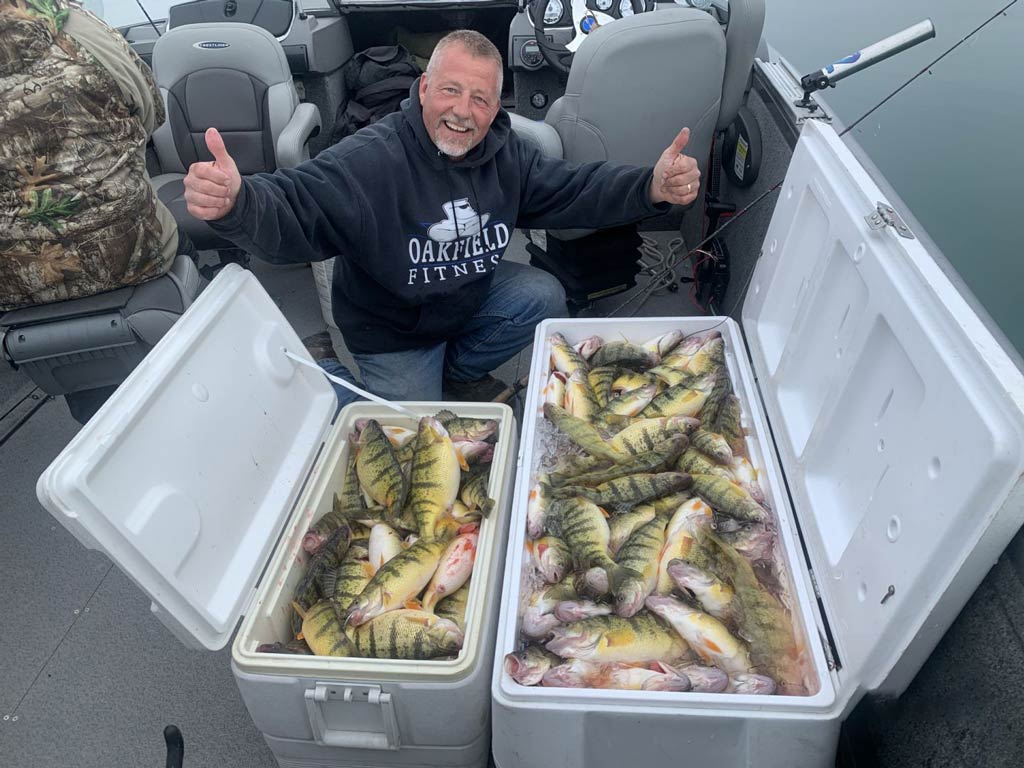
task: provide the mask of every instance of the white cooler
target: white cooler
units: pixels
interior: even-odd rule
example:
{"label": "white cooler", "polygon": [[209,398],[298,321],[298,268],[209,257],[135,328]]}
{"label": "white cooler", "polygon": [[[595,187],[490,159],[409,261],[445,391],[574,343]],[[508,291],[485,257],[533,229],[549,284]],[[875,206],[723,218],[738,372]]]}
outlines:
{"label": "white cooler", "polygon": [[[919,242],[877,222],[876,205],[886,199],[832,129],[811,120],[797,145],[742,312],[742,327],[725,317],[547,321],[536,334],[492,686],[494,759],[498,768],[664,768],[671,766],[802,768],[833,766],[841,722],[866,692],[900,695],[1024,520],[1024,378]],[[796,629],[809,645],[812,684],[809,696],[767,696],[523,687],[503,672],[503,656],[518,648],[527,497],[540,456],[536,430],[549,369],[547,336],[558,330],[573,344],[590,335],[640,342],[677,327],[691,333],[716,327],[726,340],[728,369],[743,407],[749,454],[780,525],[779,547],[789,567]]]}
{"label": "white cooler", "polygon": [[307,560],[300,541],[311,524],[331,508],[334,492],[340,489],[349,450],[347,438],[357,418],[374,417],[384,423],[415,428],[415,421],[371,402],[348,405],[332,423],[337,400],[324,376],[285,357],[284,348],[309,359],[297,335],[252,274],[229,265],[43,474],[36,485],[40,501],[80,542],[109,556],[153,601],[152,611],[188,646],[215,650],[225,646],[242,620],[232,648],[232,669],[253,720],[282,766],[486,766],[489,749],[489,684],[517,443],[516,424],[506,405],[465,403],[403,403],[416,414],[432,414],[444,406],[463,416],[496,419],[501,425],[488,487],[496,509],[482,523],[468,605],[466,639],[460,655],[452,661],[410,661],[257,654],[258,644],[289,639],[290,602]]}

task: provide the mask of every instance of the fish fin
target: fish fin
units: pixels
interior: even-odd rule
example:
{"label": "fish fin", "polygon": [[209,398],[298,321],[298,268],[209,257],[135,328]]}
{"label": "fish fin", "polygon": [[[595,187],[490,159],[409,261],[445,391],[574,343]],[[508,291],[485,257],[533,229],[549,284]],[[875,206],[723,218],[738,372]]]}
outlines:
{"label": "fish fin", "polygon": [[460,468],[464,471],[469,471],[470,467],[468,463],[464,457],[459,451],[455,451]]}
{"label": "fish fin", "polygon": [[495,501],[487,497],[484,501],[480,506],[480,512],[484,517],[488,516],[493,509],[495,505]]}
{"label": "fish fin", "polygon": [[452,410],[444,409],[435,413],[435,419],[443,425],[447,422],[458,417]]}
{"label": "fish fin", "polygon": [[293,600],[292,602],[292,606],[301,619],[305,620],[307,612],[298,602]]}
{"label": "fish fin", "polygon": [[605,508],[598,506],[598,509],[601,513],[605,519],[610,519],[611,515],[610,514]]}
{"label": "fish fin", "polygon": [[616,629],[605,632],[603,636],[607,647],[611,648],[620,645],[627,645],[636,642],[636,634],[632,629],[626,628],[621,629]]}
{"label": "fish fin", "polygon": [[414,598],[410,598],[404,602],[403,607],[407,609],[414,610],[425,610],[424,604],[419,600]]}
{"label": "fish fin", "polygon": [[337,569],[327,568],[322,572],[320,581],[322,590],[327,597],[334,594],[336,588],[337,578]]}
{"label": "fish fin", "polygon": [[606,427],[611,430],[618,431],[630,425],[632,417],[611,413],[606,413],[601,418],[602,423],[595,425],[599,430],[608,433],[609,430],[602,430],[601,427]]}
{"label": "fish fin", "polygon": [[303,632],[300,631],[296,636],[297,641],[298,640],[304,640],[305,638]]}
{"label": "fish fin", "polygon": [[364,574],[371,578],[375,574],[375,570],[373,568],[372,564],[367,561],[362,563]]}
{"label": "fish fin", "polygon": [[437,520],[434,529],[434,539],[448,540],[456,534],[460,525],[451,515],[449,511],[445,516]]}

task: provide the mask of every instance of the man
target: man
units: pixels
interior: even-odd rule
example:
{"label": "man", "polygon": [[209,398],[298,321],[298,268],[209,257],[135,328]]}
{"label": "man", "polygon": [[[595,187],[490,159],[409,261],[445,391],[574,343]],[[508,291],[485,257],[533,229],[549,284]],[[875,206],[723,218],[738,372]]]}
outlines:
{"label": "man", "polygon": [[60,0],[0,0],[0,311],[78,298],[148,281],[168,272],[180,246],[173,216],[154,196],[145,173],[145,145],[149,135],[164,119],[164,106],[149,70],[118,33],[87,12]]}
{"label": "man", "polygon": [[696,198],[699,176],[695,160],[679,155],[689,136],[685,128],[651,170],[594,163],[577,167],[542,155],[539,149],[515,135],[500,104],[503,65],[499,51],[481,34],[464,30],[449,34],[437,44],[425,74],[414,84],[400,111],[348,138],[295,168],[249,177],[243,182],[217,131],[210,129],[205,139],[215,161],[193,164],[185,181],[188,210],[243,248],[271,262],[310,262],[337,255],[331,299],[336,321],[360,369],[366,388],[389,399],[439,400],[443,392],[454,399],[487,400],[501,387],[488,373],[530,343],[537,322],[565,312],[565,295],[558,281],[541,270],[501,260],[513,228],[614,227],[665,211],[668,203],[685,204]]}

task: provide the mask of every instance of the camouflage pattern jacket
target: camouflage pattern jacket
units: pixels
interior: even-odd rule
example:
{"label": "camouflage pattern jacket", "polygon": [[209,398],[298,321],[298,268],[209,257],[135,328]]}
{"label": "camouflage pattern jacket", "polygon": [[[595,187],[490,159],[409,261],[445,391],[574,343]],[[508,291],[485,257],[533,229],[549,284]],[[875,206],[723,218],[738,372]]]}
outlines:
{"label": "camouflage pattern jacket", "polygon": [[0,0],[0,310],[77,298],[144,282],[167,272],[177,249],[177,230],[170,212],[156,200],[145,171],[145,146],[148,136],[164,119],[164,105],[149,70],[118,33],[87,12],[60,0]]}

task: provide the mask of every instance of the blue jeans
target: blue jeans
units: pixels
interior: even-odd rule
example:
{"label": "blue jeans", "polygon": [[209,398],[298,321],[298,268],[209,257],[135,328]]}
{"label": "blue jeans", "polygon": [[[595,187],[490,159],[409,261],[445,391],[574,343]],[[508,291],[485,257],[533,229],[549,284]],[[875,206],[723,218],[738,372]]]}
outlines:
{"label": "blue jeans", "polygon": [[[487,297],[460,335],[430,347],[391,353],[354,355],[367,390],[390,400],[441,400],[443,378],[464,382],[478,380],[511,358],[532,342],[535,328],[544,318],[565,316],[567,299],[561,284],[550,273],[522,264],[502,261],[497,268]],[[356,383],[349,370],[336,359],[320,360],[323,369],[350,382]],[[361,398],[343,387],[333,384],[341,406]]]}

